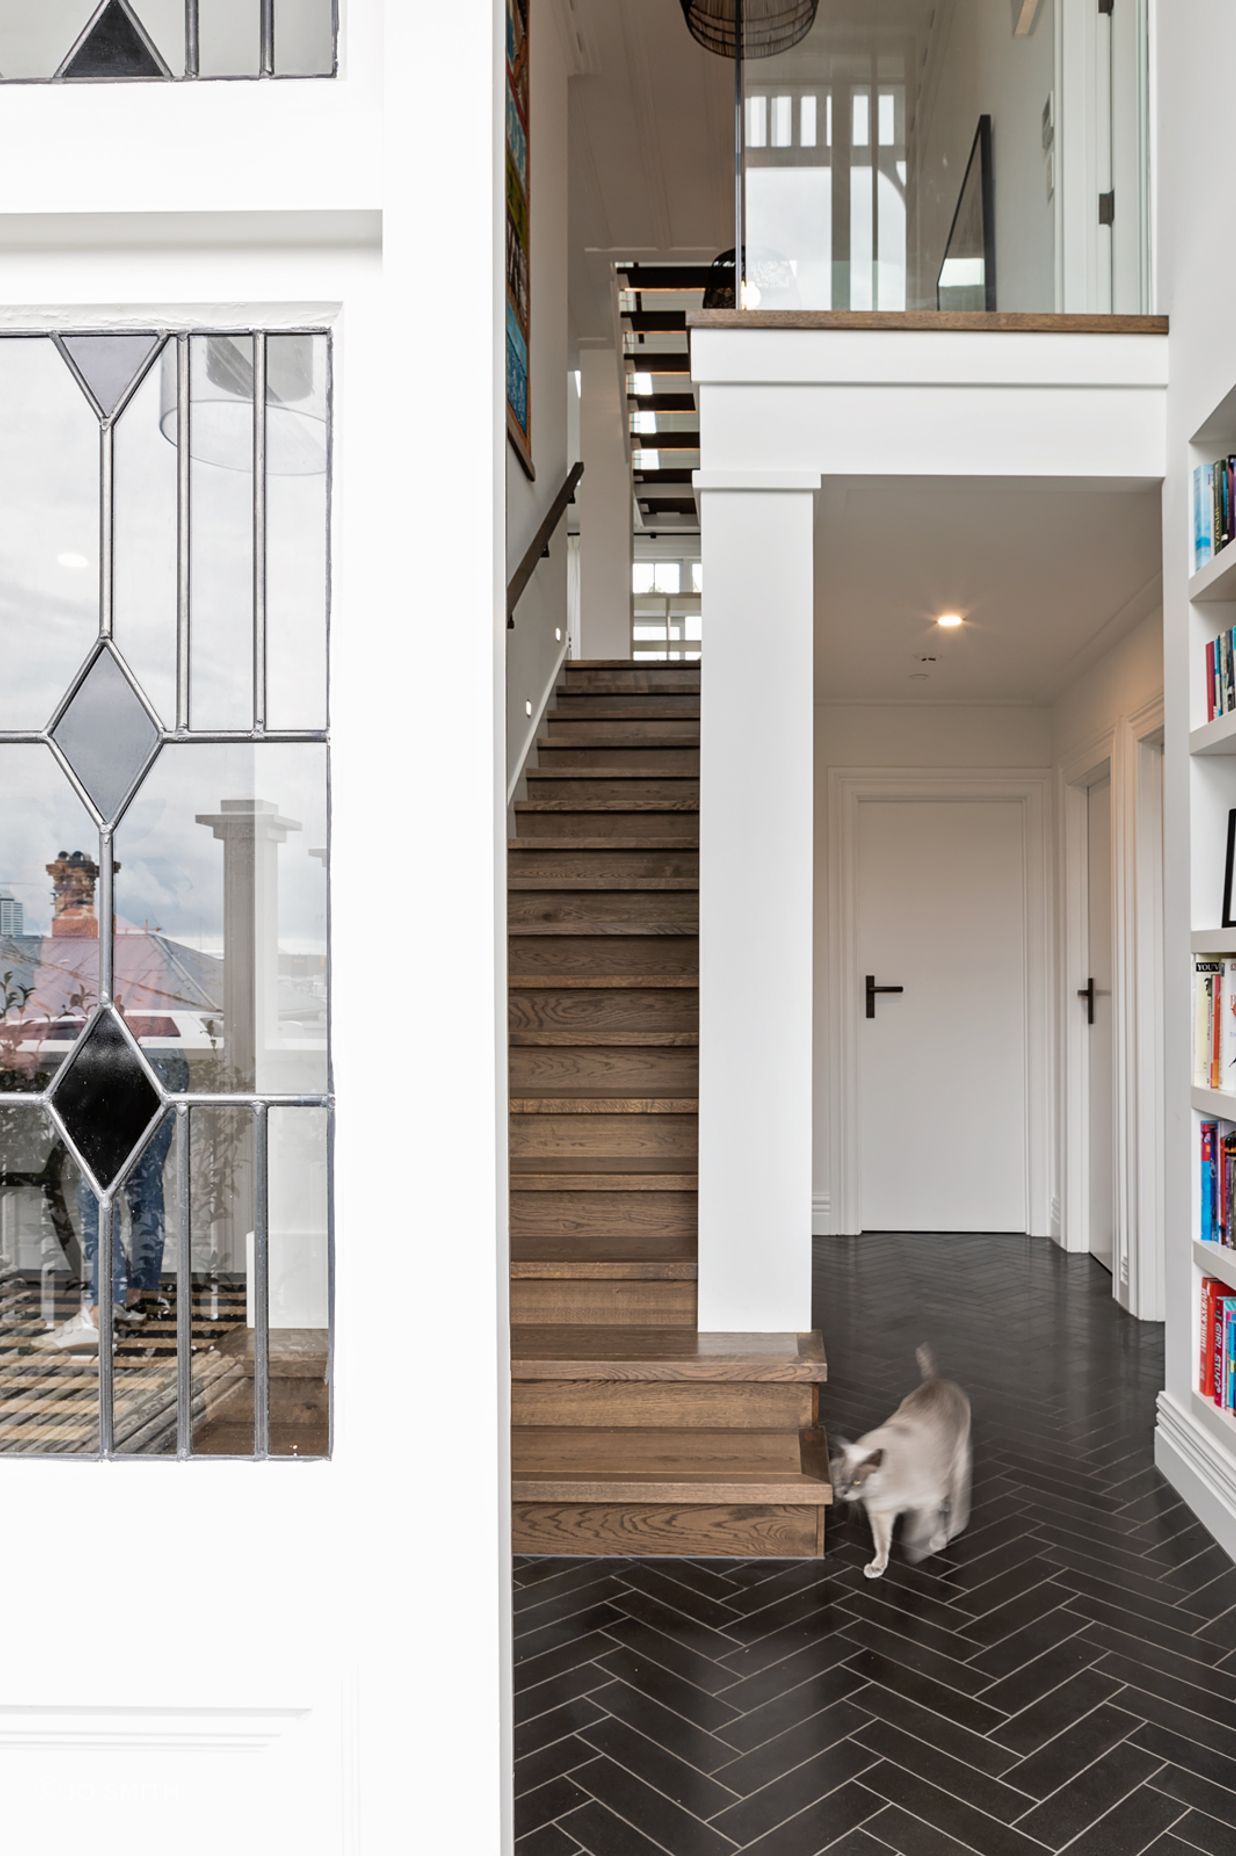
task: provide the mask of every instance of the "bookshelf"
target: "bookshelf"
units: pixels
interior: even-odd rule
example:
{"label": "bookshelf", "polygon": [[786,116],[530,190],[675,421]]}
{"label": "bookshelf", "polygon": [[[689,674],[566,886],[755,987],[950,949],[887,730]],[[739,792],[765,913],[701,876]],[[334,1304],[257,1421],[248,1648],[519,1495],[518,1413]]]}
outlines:
{"label": "bookshelf", "polygon": [[[1208,719],[1207,644],[1236,625],[1236,542],[1231,542],[1188,578],[1187,625],[1189,924],[1193,959],[1236,960],[1236,928],[1222,927],[1228,815],[1236,806],[1236,712]],[[1190,1081],[1188,1124],[1190,1147],[1188,1336],[1189,1386],[1187,1409],[1197,1442],[1212,1461],[1211,1479],[1230,1488],[1236,1481],[1236,1414],[1222,1408],[1200,1389],[1199,1339],[1203,1312],[1202,1283],[1209,1275],[1236,1292],[1236,1247],[1201,1240],[1203,1213],[1201,1124],[1218,1122],[1218,1140],[1236,1129],[1236,1092],[1198,1086],[1194,1068]],[[1190,483],[1196,467],[1236,453],[1236,390],[1232,391],[1193,437],[1187,459]]]}

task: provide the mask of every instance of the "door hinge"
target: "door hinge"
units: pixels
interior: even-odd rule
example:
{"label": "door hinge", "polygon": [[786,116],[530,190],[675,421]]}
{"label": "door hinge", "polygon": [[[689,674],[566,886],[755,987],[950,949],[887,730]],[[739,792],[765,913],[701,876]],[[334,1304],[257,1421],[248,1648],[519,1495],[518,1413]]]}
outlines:
{"label": "door hinge", "polygon": [[1110,226],[1114,225],[1115,209],[1115,194],[1113,189],[1099,195],[1099,225],[1104,226]]}
{"label": "door hinge", "polygon": [[1114,11],[1114,0],[1098,0],[1098,10],[1100,15],[1112,15]]}

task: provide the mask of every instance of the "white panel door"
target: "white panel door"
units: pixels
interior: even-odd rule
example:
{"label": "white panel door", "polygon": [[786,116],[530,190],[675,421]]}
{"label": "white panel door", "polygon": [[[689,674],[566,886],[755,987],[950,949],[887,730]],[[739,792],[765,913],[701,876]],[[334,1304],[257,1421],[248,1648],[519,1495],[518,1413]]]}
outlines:
{"label": "white panel door", "polygon": [[[857,984],[865,990],[859,1014],[860,1217],[863,1230],[1018,1232],[1027,1230],[1026,988],[1024,818],[1018,802],[966,800],[865,802],[860,805],[856,861]],[[865,982],[869,974],[878,986],[901,986],[903,992],[874,995],[874,1017],[867,1016]]]}
{"label": "white panel door", "polygon": [[1088,1028],[1088,1225],[1090,1253],[1110,1272],[1113,1258],[1115,1207],[1113,953],[1111,859],[1111,781],[1109,775],[1093,783],[1088,790],[1088,979],[1093,985],[1092,1021]]}

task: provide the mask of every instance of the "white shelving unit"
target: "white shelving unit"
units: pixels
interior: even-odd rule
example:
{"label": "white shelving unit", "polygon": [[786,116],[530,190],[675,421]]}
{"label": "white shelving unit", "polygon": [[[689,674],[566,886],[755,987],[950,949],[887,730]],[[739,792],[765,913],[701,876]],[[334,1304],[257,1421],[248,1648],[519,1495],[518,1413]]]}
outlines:
{"label": "white shelving unit", "polygon": [[[1236,957],[1236,928],[1221,928],[1228,815],[1236,806],[1236,713],[1207,721],[1206,645],[1236,622],[1236,544],[1230,544],[1188,580],[1188,840],[1190,855],[1190,941],[1193,955]],[[1188,1340],[1191,1356],[1188,1413],[1196,1428],[1197,1441],[1212,1457],[1211,1481],[1236,1487],[1236,1417],[1215,1405],[1199,1388],[1198,1342],[1203,1278],[1213,1275],[1236,1290],[1236,1249],[1201,1240],[1200,1124],[1209,1119],[1236,1129],[1236,1094],[1194,1086],[1190,1088],[1189,1140],[1191,1189],[1188,1197],[1191,1333]],[[1236,451],[1236,392],[1225,400],[1193,439],[1188,469]],[[1212,1510],[1205,1516],[1213,1526],[1218,1518]]]}

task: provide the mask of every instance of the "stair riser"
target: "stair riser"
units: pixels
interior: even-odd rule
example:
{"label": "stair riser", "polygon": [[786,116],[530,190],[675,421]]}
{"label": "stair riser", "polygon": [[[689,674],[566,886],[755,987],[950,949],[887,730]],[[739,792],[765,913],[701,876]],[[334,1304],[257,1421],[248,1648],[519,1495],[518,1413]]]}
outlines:
{"label": "stair riser", "polygon": [[675,1158],[694,1161],[697,1149],[697,1119],[695,1115],[634,1114],[514,1115],[510,1119],[510,1151],[513,1158],[550,1157]]}
{"label": "stair riser", "polygon": [[824,1510],[816,1507],[777,1505],[760,1507],[730,1506],[516,1503],[513,1508],[513,1551],[525,1554],[643,1556],[717,1556],[721,1557],[807,1559],[823,1554]]}
{"label": "stair riser", "polygon": [[699,721],[701,700],[695,694],[614,694],[601,697],[597,693],[585,694],[560,690],[555,695],[550,724],[555,720],[570,721],[589,718],[599,721],[666,719]]}
{"label": "stair riser", "polygon": [[641,844],[648,840],[670,839],[676,841],[676,848],[683,848],[681,841],[687,840],[686,848],[698,849],[698,813],[689,811],[566,811],[530,812],[517,810],[517,831],[521,840],[562,838],[604,840],[620,847],[623,841]]}
{"label": "stair riser", "polygon": [[626,772],[669,773],[699,773],[699,748],[660,748],[648,745],[632,746],[605,745],[588,747],[542,744],[538,749],[538,763],[541,770],[557,771],[561,770],[616,769]]}
{"label": "stair riser", "polygon": [[686,813],[699,812],[699,781],[688,777],[665,780],[639,777],[620,779],[574,777],[545,779],[530,770],[527,785],[529,799],[540,806],[551,805],[559,810],[624,809],[634,810],[655,809]]}
{"label": "stair riser", "polygon": [[585,1238],[613,1236],[619,1245],[624,1237],[647,1239],[662,1238],[677,1250],[682,1240],[694,1240],[697,1229],[697,1195],[693,1192],[656,1192],[520,1191],[517,1180],[510,1195],[510,1225],[512,1240],[548,1235]]}
{"label": "stair riser", "polygon": [[508,881],[520,887],[600,889],[625,887],[680,889],[690,890],[698,887],[698,853],[687,851],[586,851],[537,847],[513,849],[508,853]]}
{"label": "stair riser", "polygon": [[694,1049],[585,1048],[577,1049],[532,1049],[515,1047],[510,1054],[510,1092],[516,1095],[534,1090],[548,1093],[557,1090],[619,1089],[646,1096],[682,1090],[694,1092],[698,1085],[698,1052]]}
{"label": "stair riser", "polygon": [[816,1423],[814,1388],[791,1385],[642,1385],[572,1381],[516,1382],[512,1388],[512,1424],[524,1426],[629,1428],[784,1429],[795,1433]]}
{"label": "stair riser", "polygon": [[511,1323],[518,1325],[547,1326],[589,1326],[694,1327],[696,1320],[696,1291],[694,1283],[667,1282],[513,1281],[510,1290]]}
{"label": "stair riser", "polygon": [[682,693],[698,695],[701,688],[701,670],[697,667],[646,667],[626,669],[595,669],[577,668],[568,663],[559,684],[559,691],[576,695],[581,693],[635,695]]}
{"label": "stair riser", "polygon": [[508,924],[511,934],[582,934],[625,935],[637,934],[698,935],[698,895],[694,892],[570,892],[553,894],[517,891],[508,898]]}
{"label": "stair riser", "polygon": [[666,718],[634,718],[623,721],[594,718],[585,713],[574,719],[561,719],[553,711],[545,717],[545,730],[551,741],[564,745],[587,747],[594,745],[598,739],[611,742],[654,744],[667,738],[677,740],[684,736],[693,736],[698,744],[699,730],[698,717],[682,719]]}
{"label": "stair riser", "polygon": [[698,993],[688,989],[650,989],[558,990],[513,991],[509,1001],[509,1025],[513,1042],[534,1042],[542,1038],[587,1044],[610,1035],[635,1042],[648,1036],[694,1038],[698,1032]]}

